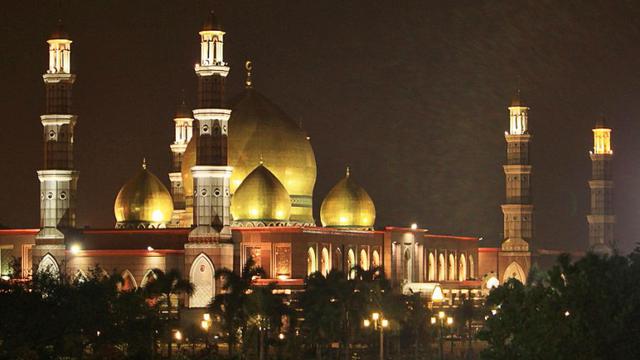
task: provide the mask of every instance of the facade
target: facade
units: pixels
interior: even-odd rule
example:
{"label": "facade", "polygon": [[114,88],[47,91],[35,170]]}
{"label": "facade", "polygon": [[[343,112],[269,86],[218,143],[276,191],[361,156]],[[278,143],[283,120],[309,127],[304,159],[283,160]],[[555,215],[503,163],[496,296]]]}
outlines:
{"label": "facade", "polygon": [[591,211],[587,218],[589,229],[589,250],[602,254],[612,254],[615,248],[614,233],[615,216],[613,210],[613,194],[612,165],[613,151],[611,147],[611,129],[606,126],[604,118],[597,122],[593,132],[593,150],[589,152],[592,164],[592,175],[589,184],[591,199]]}
{"label": "facade", "polygon": [[256,89],[251,77],[251,62],[244,64],[247,75],[243,92],[228,102],[225,87],[230,67],[224,60],[224,30],[212,12],[200,32],[201,46],[200,60],[195,66],[198,90],[195,109],[189,111],[186,100],[181,101],[174,118],[175,138],[170,146],[172,163],[168,189],[144,160],[141,168],[119,191],[114,205],[115,225],[114,229],[75,229],[75,191],[78,174],[73,165],[73,128],[76,118],[71,109],[71,87],[76,76],[71,73],[70,36],[59,30],[50,38],[50,67],[44,77],[47,94],[47,114],[41,117],[44,128],[45,168],[37,173],[41,182],[41,229],[0,229],[0,271],[6,276],[10,257],[19,258],[24,278],[38,271],[48,271],[69,276],[83,276],[98,265],[106,274],[117,273],[125,279],[125,289],[143,286],[152,279],[151,269],[178,269],[196,285],[195,292],[183,305],[193,308],[204,308],[221,288],[214,275],[222,268],[239,271],[250,256],[266,270],[266,278],[255,280],[259,283],[276,282],[278,287],[288,291],[300,289],[306,276],[317,271],[326,274],[332,269],[340,269],[349,277],[354,266],[383,269],[397,290],[428,295],[439,285],[450,302],[454,302],[462,296],[477,297],[490,285],[515,277],[524,281],[531,262],[529,244],[532,239],[532,209],[530,193],[529,134],[527,128],[527,108],[519,97],[509,106],[511,126],[507,135],[507,164],[504,168],[507,182],[507,201],[502,207],[505,218],[505,238],[500,248],[478,248],[478,238],[432,234],[426,229],[387,226],[375,229],[376,209],[374,202],[349,169],[325,197],[320,208],[321,226],[316,225],[312,210],[316,170],[315,155],[308,136],[300,126]]}

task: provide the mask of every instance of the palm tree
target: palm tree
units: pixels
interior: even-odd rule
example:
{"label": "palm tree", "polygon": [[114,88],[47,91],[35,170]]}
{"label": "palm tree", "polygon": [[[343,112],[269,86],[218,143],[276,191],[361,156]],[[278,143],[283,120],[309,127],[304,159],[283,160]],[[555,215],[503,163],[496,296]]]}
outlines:
{"label": "palm tree", "polygon": [[[172,269],[166,272],[156,268],[151,270],[153,277],[147,284],[145,288],[146,293],[152,298],[154,298],[158,301],[157,305],[159,309],[166,307],[167,311],[167,316],[165,319],[165,330],[168,340],[168,354],[171,358],[172,344],[172,335],[170,329],[170,323],[173,319],[172,314],[173,307],[172,300],[172,296],[176,296],[182,294],[189,296],[193,294],[195,286],[188,280],[183,278],[178,270]],[[179,311],[179,301],[176,305]]]}
{"label": "palm tree", "polygon": [[250,318],[249,324],[258,328],[259,334],[259,344],[258,351],[260,355],[260,360],[264,360],[265,355],[268,353],[268,346],[265,350],[265,334],[268,339],[271,330],[278,331],[281,329],[283,316],[291,314],[289,307],[285,304],[283,295],[279,294],[274,294],[275,282],[265,286],[254,286],[249,295],[247,305],[248,314]]}
{"label": "palm tree", "polygon": [[474,305],[473,300],[466,298],[463,294],[462,302],[457,311],[457,316],[460,318],[463,325],[466,329],[466,335],[468,344],[467,353],[467,357],[470,358],[472,357],[472,341],[473,337],[472,332],[472,323],[476,315],[476,311]]}
{"label": "palm tree", "polygon": [[222,320],[222,326],[227,334],[229,356],[233,355],[234,348],[237,343],[237,335],[239,330],[245,338],[247,332],[248,316],[248,297],[251,292],[251,286],[254,279],[265,275],[264,269],[255,266],[255,261],[250,257],[244,265],[241,274],[237,274],[232,270],[224,268],[219,270],[216,274],[216,278],[223,281],[222,288],[223,292],[215,296],[209,307],[212,313],[217,316]]}

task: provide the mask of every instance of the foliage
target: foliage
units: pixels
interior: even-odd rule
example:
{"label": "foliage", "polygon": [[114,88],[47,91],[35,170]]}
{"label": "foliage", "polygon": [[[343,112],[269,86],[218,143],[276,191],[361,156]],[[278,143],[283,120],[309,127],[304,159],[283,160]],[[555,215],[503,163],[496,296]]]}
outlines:
{"label": "foliage", "polygon": [[528,284],[524,285],[513,279],[492,291],[487,300],[487,322],[479,337],[488,342],[489,347],[481,354],[486,359],[508,359],[515,358],[538,359],[578,359],[640,358],[640,296],[640,251],[636,251],[627,257],[619,256],[604,257],[591,254],[573,263],[567,255],[561,256],[553,269],[545,273],[533,273]]}

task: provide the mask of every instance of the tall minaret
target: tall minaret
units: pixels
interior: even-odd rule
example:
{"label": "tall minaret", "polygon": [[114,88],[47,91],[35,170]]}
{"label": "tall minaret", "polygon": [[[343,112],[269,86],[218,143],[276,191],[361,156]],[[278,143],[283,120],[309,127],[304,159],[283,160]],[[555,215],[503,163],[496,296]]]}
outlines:
{"label": "tall minaret", "polygon": [[74,127],[78,116],[72,114],[72,89],[75,79],[75,75],[71,73],[71,41],[68,35],[64,30],[60,21],[56,30],[47,42],[49,46],[49,68],[43,76],[46,93],[45,114],[40,116],[43,127],[44,157],[43,169],[37,172],[40,183],[40,225],[41,229],[37,236],[38,240],[61,240],[66,236],[60,231],[75,227],[76,186],[79,173],[75,170],[73,159]]}
{"label": "tall minaret", "polygon": [[228,122],[231,112],[226,106],[225,97],[225,81],[230,69],[223,59],[223,40],[224,32],[213,12],[211,12],[200,34],[201,40],[201,58],[199,63],[194,66],[198,81],[198,101],[197,108],[193,110],[194,117],[193,136],[196,143],[196,164],[192,169],[194,185],[194,223],[195,227],[190,234],[190,241],[208,242],[223,239],[230,239],[230,195],[229,182],[232,170],[228,163],[227,156]]}
{"label": "tall minaret", "polygon": [[614,231],[615,217],[613,209],[613,186],[611,165],[613,156],[613,152],[611,148],[611,129],[606,126],[603,118],[597,122],[593,132],[593,150],[589,152],[592,163],[592,176],[589,182],[591,197],[591,211],[587,218],[589,226],[589,250],[601,254],[611,254],[615,248],[614,235]]}
{"label": "tall minaret", "polygon": [[502,279],[513,277],[518,277],[520,281],[525,281],[530,262],[529,244],[532,239],[533,208],[531,196],[531,166],[529,160],[529,147],[531,139],[528,129],[528,108],[524,103],[518,90],[509,107],[510,126],[509,131],[504,133],[507,144],[507,164],[503,166],[505,175],[506,193],[506,202],[501,206],[504,217],[504,237],[501,247],[501,256],[499,268]]}
{"label": "tall minaret", "polygon": [[174,141],[170,146],[172,157],[171,170],[169,177],[171,184],[171,192],[173,200],[174,210],[170,226],[175,227],[180,226],[180,221],[186,208],[181,172],[182,159],[188,143],[191,140],[193,120],[191,111],[188,107],[183,93],[174,118],[175,130],[175,137]]}

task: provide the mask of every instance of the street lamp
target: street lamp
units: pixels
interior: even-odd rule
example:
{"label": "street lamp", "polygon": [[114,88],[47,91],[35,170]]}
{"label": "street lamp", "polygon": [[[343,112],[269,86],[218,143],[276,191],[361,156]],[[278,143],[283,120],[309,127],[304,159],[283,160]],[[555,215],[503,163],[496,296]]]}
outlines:
{"label": "street lamp", "polygon": [[180,351],[182,339],[183,339],[183,336],[180,330],[176,330],[174,334],[174,338],[176,341],[178,347],[178,351]]}
{"label": "street lamp", "polygon": [[203,319],[201,322],[201,327],[205,332],[205,342],[206,348],[208,351],[209,347],[209,330],[211,326],[212,321],[209,313],[205,313],[204,315],[203,313]]}
{"label": "street lamp", "polygon": [[[452,326],[454,321],[453,317],[449,316],[448,317],[444,311],[440,311],[437,313],[437,317],[431,317],[431,324],[434,325],[439,324],[439,346],[440,360],[444,359],[444,354],[443,333],[445,324],[448,326]],[[451,340],[451,347],[453,352],[453,337]]]}
{"label": "street lamp", "polygon": [[384,329],[389,327],[389,321],[383,317],[380,313],[374,311],[371,315],[371,319],[364,319],[363,322],[364,327],[370,327],[373,322],[373,329],[379,331],[379,344],[380,342],[379,351],[379,359],[382,360],[384,359]]}

